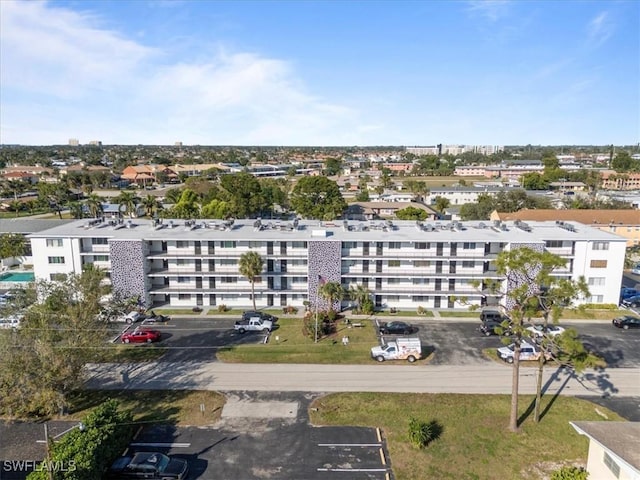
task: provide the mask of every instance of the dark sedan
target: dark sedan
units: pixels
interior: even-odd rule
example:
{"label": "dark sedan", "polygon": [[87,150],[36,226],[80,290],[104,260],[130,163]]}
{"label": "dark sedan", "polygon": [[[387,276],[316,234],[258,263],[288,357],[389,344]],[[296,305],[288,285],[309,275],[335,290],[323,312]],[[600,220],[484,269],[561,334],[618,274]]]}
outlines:
{"label": "dark sedan", "polygon": [[632,308],[640,307],[640,295],[635,295],[633,296],[625,299],[621,302],[623,306],[630,307],[634,307]]}
{"label": "dark sedan", "polygon": [[613,319],[612,323],[615,327],[624,329],[625,330],[632,328],[640,328],[640,318],[632,316],[624,316]]}
{"label": "dark sedan", "polygon": [[132,478],[157,479],[170,480],[168,479],[182,480],[186,479],[188,474],[188,464],[185,460],[165,455],[161,453],[153,452],[136,453],[133,457],[127,456],[118,458],[109,469],[108,478]]}
{"label": "dark sedan", "polygon": [[382,334],[398,334],[407,335],[411,334],[414,330],[412,326],[404,322],[398,321],[394,321],[386,323],[381,323],[379,327],[379,332]]}

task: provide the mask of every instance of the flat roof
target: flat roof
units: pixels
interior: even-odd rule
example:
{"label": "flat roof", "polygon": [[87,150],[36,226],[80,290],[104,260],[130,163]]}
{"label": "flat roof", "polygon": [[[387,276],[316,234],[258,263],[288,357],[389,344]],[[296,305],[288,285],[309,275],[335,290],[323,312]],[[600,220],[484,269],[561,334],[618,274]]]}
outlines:
{"label": "flat roof", "polygon": [[522,229],[513,222],[502,222],[504,229],[498,228],[491,221],[429,221],[421,222],[422,228],[418,228],[416,221],[393,221],[391,227],[387,220],[360,221],[346,221],[347,229],[343,228],[344,220],[327,221],[299,220],[297,229],[293,229],[293,221],[283,220],[261,220],[262,230],[255,229],[256,219],[235,220],[231,229],[223,229],[224,221],[211,219],[192,220],[193,225],[185,226],[185,220],[163,220],[162,228],[154,227],[152,220],[142,219],[126,220],[116,228],[109,220],[91,225],[91,220],[84,219],[33,232],[30,238],[44,238],[67,237],[87,238],[102,237],[126,240],[140,239],[151,240],[264,240],[282,241],[293,240],[379,241],[472,242],[539,243],[548,240],[582,240],[627,242],[627,238],[575,222],[564,222],[565,228],[554,221],[521,223]]}
{"label": "flat roof", "polygon": [[0,220],[0,234],[7,233],[12,233],[29,234],[51,229],[68,224],[74,221],[69,219],[45,219],[23,218],[4,218]]}
{"label": "flat roof", "polygon": [[640,470],[640,422],[587,421],[570,422],[578,432],[588,436],[621,458],[636,470]]}

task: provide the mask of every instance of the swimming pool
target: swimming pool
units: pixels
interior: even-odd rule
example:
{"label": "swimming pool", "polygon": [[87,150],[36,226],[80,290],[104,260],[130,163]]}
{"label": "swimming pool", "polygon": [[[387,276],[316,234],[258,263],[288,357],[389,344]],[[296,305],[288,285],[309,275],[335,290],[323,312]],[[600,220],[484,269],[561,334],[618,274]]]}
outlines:
{"label": "swimming pool", "polygon": [[0,282],[32,282],[36,279],[33,272],[7,272],[0,274]]}

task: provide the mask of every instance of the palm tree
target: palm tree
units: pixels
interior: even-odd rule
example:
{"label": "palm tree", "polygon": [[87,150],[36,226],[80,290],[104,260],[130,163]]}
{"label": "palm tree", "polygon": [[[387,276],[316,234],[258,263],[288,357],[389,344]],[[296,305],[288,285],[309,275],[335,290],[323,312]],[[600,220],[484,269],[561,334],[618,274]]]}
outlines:
{"label": "palm tree", "polygon": [[71,214],[74,219],[78,219],[83,218],[83,204],[77,201],[73,201],[68,204]]}
{"label": "palm tree", "polygon": [[345,295],[345,291],[342,286],[339,282],[326,282],[319,287],[319,293],[322,297],[328,301],[330,310],[334,312],[334,305],[338,302],[342,301]]}
{"label": "palm tree", "polygon": [[350,298],[356,302],[358,307],[358,310],[361,314],[363,306],[370,298],[371,293],[369,289],[360,283],[359,285],[351,286],[348,293],[349,293]]}
{"label": "palm tree", "polygon": [[121,211],[124,210],[124,214],[131,216],[135,210],[136,205],[138,200],[137,196],[133,192],[122,191],[115,199],[120,207],[121,207]]}
{"label": "palm tree", "polygon": [[250,251],[242,254],[239,260],[239,270],[242,275],[248,278],[251,284],[251,293],[254,311],[256,308],[255,293],[254,289],[256,280],[260,275],[263,269],[264,261],[258,252],[254,251]]}
{"label": "palm tree", "polygon": [[160,209],[160,205],[157,199],[152,195],[147,195],[141,202],[145,209],[146,214],[148,217],[152,217],[154,213]]}
{"label": "palm tree", "polygon": [[103,211],[102,198],[96,194],[91,193],[88,197],[86,201],[86,205],[91,217],[96,218],[102,215]]}

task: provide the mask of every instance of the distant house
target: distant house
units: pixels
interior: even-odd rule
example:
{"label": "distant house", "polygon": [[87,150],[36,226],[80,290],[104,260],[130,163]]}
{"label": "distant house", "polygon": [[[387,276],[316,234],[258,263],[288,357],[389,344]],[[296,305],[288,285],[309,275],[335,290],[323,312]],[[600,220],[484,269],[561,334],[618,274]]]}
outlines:
{"label": "distant house", "polygon": [[587,467],[590,479],[605,480],[640,480],[640,422],[583,421],[570,423],[579,434],[589,437],[589,445]]}
{"label": "distant house", "polygon": [[432,220],[438,219],[439,215],[436,211],[421,203],[417,202],[389,202],[383,201],[381,202],[356,202],[349,205],[346,212],[347,218],[359,220],[369,220],[385,218],[395,218],[396,212],[411,206],[411,207],[427,211],[427,219]]}
{"label": "distant house", "polygon": [[507,213],[494,211],[490,216],[490,220],[512,221],[516,220],[527,221],[574,221],[627,238],[627,246],[640,245],[640,210],[611,210],[601,209],[597,210],[581,209],[560,210],[552,209],[524,209],[516,212]]}

